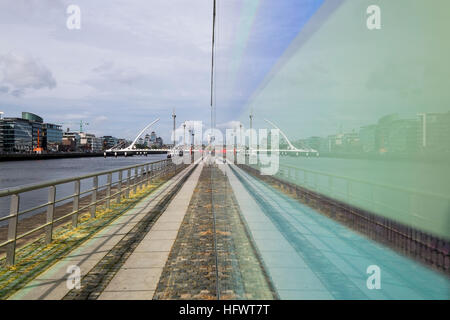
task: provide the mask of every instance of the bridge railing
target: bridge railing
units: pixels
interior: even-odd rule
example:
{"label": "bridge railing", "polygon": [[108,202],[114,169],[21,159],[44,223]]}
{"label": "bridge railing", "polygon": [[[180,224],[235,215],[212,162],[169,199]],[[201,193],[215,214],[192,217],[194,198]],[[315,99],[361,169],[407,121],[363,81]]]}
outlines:
{"label": "bridge railing", "polygon": [[293,166],[280,164],[278,173],[275,175],[280,179],[300,186],[312,191],[343,202],[395,220],[406,224],[412,226],[427,230],[442,236],[448,233],[448,214],[450,211],[450,196],[443,195],[386,184],[380,184],[345,176],[332,174]]}
{"label": "bridge railing", "polygon": [[[0,244],[0,249],[6,248],[6,266],[14,265],[17,241],[40,231],[45,233],[46,244],[52,242],[53,228],[56,223],[72,218],[71,224],[73,228],[77,228],[79,213],[89,210],[91,218],[95,217],[97,205],[104,203],[106,208],[110,208],[111,201],[118,203],[124,198],[129,198],[131,189],[136,193],[138,189],[149,185],[153,179],[165,175],[176,167],[169,158],[160,161],[141,164],[69,178],[0,190],[0,197],[10,197],[10,209],[9,214],[0,218],[0,223],[8,220],[7,240]],[[39,205],[20,211],[20,203],[21,197],[24,193],[37,190],[44,190],[48,187],[48,201]],[[46,222],[18,235],[18,227],[21,216],[33,214],[42,214],[46,212]],[[56,199],[56,186],[73,184],[73,194]],[[70,202],[72,200],[72,210],[68,213],[56,218],[55,213],[56,206]],[[88,183],[91,179],[92,187],[86,190],[81,191],[80,186],[82,182]],[[81,206],[80,199],[91,196],[88,205]],[[99,186],[99,177],[107,182]],[[113,181],[113,174],[117,174],[117,180]]]}

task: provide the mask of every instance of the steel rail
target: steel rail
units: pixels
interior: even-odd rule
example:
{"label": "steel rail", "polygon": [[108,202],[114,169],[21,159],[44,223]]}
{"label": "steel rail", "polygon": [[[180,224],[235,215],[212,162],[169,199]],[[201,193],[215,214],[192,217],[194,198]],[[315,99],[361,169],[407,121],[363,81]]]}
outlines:
{"label": "steel rail", "polygon": [[166,162],[169,160],[164,159],[155,162],[151,162],[135,165],[120,168],[116,169],[103,171],[95,173],[92,173],[80,176],[61,179],[40,183],[22,186],[19,186],[10,188],[0,189],[0,197],[3,197],[15,194],[22,193],[39,189],[52,186],[73,182],[76,180],[83,180],[94,177],[127,170],[148,165]]}
{"label": "steel rail", "polygon": [[[0,218],[0,222],[9,220],[8,229],[7,240],[0,244],[0,248],[6,247],[6,264],[10,266],[15,264],[16,247],[17,241],[45,228],[45,239],[47,243],[52,242],[53,230],[54,224],[72,216],[72,227],[76,227],[78,223],[78,214],[86,211],[91,213],[91,218],[95,217],[97,205],[105,204],[106,209],[110,207],[111,199],[116,198],[118,202],[130,197],[130,191],[136,192],[145,185],[149,185],[152,180],[168,174],[173,167],[176,173],[176,166],[169,159],[165,159],[155,162],[151,162],[98,172],[80,176],[50,181],[31,185],[15,187],[7,189],[0,190],[0,197],[11,196],[11,201],[10,214]],[[20,216],[43,208],[47,208],[46,215],[46,222],[26,232],[19,235],[17,233]],[[48,201],[40,205],[20,211],[20,195],[24,192],[48,188]],[[72,199],[73,211],[55,219],[54,215],[57,204],[66,201]],[[56,186],[74,182],[74,193],[56,200]],[[80,191],[81,180],[92,179],[93,187],[87,190]],[[80,208],[80,196],[88,197],[90,194],[91,200],[85,205]],[[98,186],[99,177],[106,175],[107,179],[106,184]],[[112,175],[117,172],[118,174],[118,180],[112,183]],[[101,198],[97,198],[99,190],[105,194]],[[116,192],[111,192],[112,187],[117,185]],[[130,174],[134,168],[134,175]],[[128,174],[122,175],[125,170]],[[46,213],[44,212],[38,212],[36,214]]]}

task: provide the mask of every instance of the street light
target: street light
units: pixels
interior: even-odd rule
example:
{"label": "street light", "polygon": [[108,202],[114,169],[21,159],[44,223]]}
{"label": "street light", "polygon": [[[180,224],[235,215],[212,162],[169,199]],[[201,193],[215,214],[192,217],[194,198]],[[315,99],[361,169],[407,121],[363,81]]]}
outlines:
{"label": "street light", "polygon": [[183,125],[184,130],[183,135],[183,147],[184,149],[186,145],[185,140],[186,122],[184,122]]}

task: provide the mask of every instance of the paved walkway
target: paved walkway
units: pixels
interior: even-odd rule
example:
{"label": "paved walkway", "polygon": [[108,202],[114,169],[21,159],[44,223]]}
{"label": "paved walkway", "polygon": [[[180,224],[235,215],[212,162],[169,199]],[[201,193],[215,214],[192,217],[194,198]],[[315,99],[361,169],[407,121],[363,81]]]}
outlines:
{"label": "paved walkway", "polygon": [[151,229],[139,244],[99,297],[99,299],[116,300],[125,300],[129,299],[136,300],[143,300],[152,299],[163,269],[175,240],[182,221],[187,210],[189,203],[203,167],[203,163],[200,163],[192,175],[185,183],[182,188],[169,205],[162,215],[156,222]]}
{"label": "paved walkway", "polygon": [[[29,283],[23,288],[9,298],[14,300],[23,299],[36,300],[34,299],[57,300],[62,299],[71,292],[67,285],[67,280],[69,275],[68,268],[72,266],[76,266],[80,268],[82,279],[117,246],[119,242],[125,238],[131,230],[141,222],[151,210],[155,209],[160,200],[169,194],[188,173],[193,166],[190,166],[174,177],[169,180],[143,200],[137,205],[119,218],[103,229],[84,244],[80,246],[50,268]],[[191,195],[183,195],[183,188],[177,195],[178,199],[182,198],[188,203]],[[82,280],[82,288],[84,284]]]}
{"label": "paved walkway", "polygon": [[[228,175],[231,184],[256,245],[259,249],[264,264],[281,299],[435,299],[449,299],[450,282],[448,278],[363,236],[290,197],[233,165],[234,171],[228,166]],[[379,266],[381,289],[368,289],[367,282],[369,275],[366,269],[370,266]]]}

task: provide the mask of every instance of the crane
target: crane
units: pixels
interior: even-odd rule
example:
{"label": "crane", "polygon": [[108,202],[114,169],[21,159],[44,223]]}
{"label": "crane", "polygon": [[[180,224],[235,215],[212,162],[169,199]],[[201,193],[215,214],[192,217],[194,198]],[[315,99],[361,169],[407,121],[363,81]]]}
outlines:
{"label": "crane", "polygon": [[83,133],[83,126],[87,126],[90,124],[82,120],[78,121],[80,122],[64,122],[61,124],[79,124],[80,131],[79,129],[80,134],[82,131]]}
{"label": "crane", "polygon": [[37,147],[33,149],[33,151],[39,154],[41,154],[43,152],[43,148],[41,147],[40,138],[40,131],[38,128],[37,133]]}

